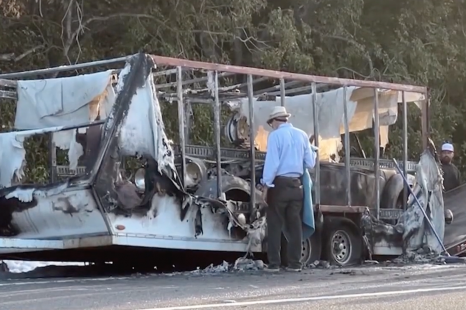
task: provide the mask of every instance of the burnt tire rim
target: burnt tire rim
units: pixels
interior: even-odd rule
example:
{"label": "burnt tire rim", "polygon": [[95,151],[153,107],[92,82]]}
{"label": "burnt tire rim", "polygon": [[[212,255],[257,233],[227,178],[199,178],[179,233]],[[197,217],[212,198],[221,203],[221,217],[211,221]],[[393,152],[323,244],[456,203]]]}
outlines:
{"label": "burnt tire rim", "polygon": [[331,253],[334,260],[338,263],[342,265],[348,263],[351,258],[352,254],[352,244],[351,239],[349,235],[346,231],[342,230],[336,230],[331,239]]}

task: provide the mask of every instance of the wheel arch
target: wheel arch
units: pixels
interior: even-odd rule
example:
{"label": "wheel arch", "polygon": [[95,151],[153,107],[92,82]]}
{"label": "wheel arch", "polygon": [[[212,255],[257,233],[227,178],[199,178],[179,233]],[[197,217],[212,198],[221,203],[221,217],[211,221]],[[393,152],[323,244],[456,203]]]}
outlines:
{"label": "wheel arch", "polygon": [[355,219],[350,218],[343,215],[340,216],[335,214],[329,215],[328,215],[324,213],[323,233],[326,233],[325,232],[329,226],[336,226],[339,224],[343,225],[347,225],[352,228],[356,232],[361,235],[361,230],[359,226],[355,223]]}

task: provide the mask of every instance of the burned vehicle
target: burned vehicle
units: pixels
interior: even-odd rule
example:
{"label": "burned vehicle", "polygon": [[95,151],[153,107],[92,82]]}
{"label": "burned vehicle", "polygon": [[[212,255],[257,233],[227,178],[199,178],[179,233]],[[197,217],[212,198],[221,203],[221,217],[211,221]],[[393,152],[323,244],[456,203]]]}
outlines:
{"label": "burned vehicle", "polygon": [[[408,101],[422,109],[423,140],[426,148],[428,129],[426,91],[424,87],[323,77],[190,61],[139,53],[130,57],[78,65],[80,68],[125,63],[124,68],[70,77],[35,80],[19,80],[39,72],[0,74],[3,96],[16,100],[15,131],[0,134],[2,149],[0,176],[0,259],[69,260],[87,261],[144,259],[156,265],[159,258],[170,262],[179,257],[190,258],[192,253],[217,253],[266,253],[266,203],[262,199],[260,183],[269,129],[264,120],[274,105],[285,105],[292,115],[290,122],[314,137],[319,164],[311,171],[313,185],[310,227],[313,232],[303,242],[303,262],[308,264],[323,257],[340,266],[358,262],[369,252],[379,255],[395,255],[403,252],[403,229],[397,226],[400,218],[414,206],[403,183],[403,175],[408,179],[416,192],[427,197],[429,193],[420,189],[425,182],[431,184],[435,174],[423,173],[427,178],[417,178],[424,161],[409,162],[407,156],[407,131],[404,129],[402,175],[394,168],[391,162],[380,158],[380,150],[387,144],[389,127],[398,119],[398,104],[403,104],[403,123],[405,128]],[[22,184],[25,166],[25,138],[48,134],[50,143],[50,182],[46,184]],[[213,146],[192,145],[188,140],[194,119],[189,111],[198,101],[213,109]],[[372,128],[374,132],[374,158],[351,157],[350,133]],[[167,136],[160,103],[161,99],[178,108],[178,135],[175,143]],[[58,165],[57,148],[67,151],[68,163]],[[220,80],[242,74],[247,76],[247,81],[237,78],[226,86],[220,86]],[[222,127],[221,113],[226,108],[233,114]],[[43,70],[43,74],[75,69],[70,66]],[[443,210],[443,200],[437,200],[436,209]],[[222,128],[229,145],[222,142]],[[154,249],[158,255],[144,255]],[[253,74],[264,77],[254,81]],[[280,81],[278,85],[270,82],[274,78]],[[343,149],[344,160],[339,159]],[[187,75],[195,78],[184,80]]]}
{"label": "burned vehicle", "polygon": [[[0,231],[1,237],[0,255],[7,257],[18,257],[33,258],[41,255],[43,250],[53,250],[88,249],[115,246],[132,246],[189,250],[205,250],[247,252],[260,251],[265,219],[259,212],[257,217],[238,217],[238,210],[246,209],[250,214],[256,214],[255,208],[260,205],[260,194],[257,205],[252,206],[247,202],[237,202],[190,193],[185,178],[180,178],[175,163],[175,153],[164,131],[164,125],[155,91],[152,70],[154,63],[150,55],[138,54],[128,59],[126,65],[118,74],[116,86],[112,77],[113,71],[62,79],[18,81],[16,86],[18,95],[18,102],[15,127],[22,130],[2,134],[2,167],[1,176],[3,188],[0,192]],[[24,141],[26,137],[50,132],[52,142],[68,150],[70,169],[76,169],[79,157],[87,152],[85,173],[44,185],[20,184],[24,169]],[[127,178],[122,167],[125,157],[137,158],[142,164],[134,177]],[[80,128],[101,126],[101,130],[82,145],[76,139]],[[75,255],[90,261],[98,259],[99,254],[84,251]],[[21,113],[22,108],[29,110],[36,108],[37,113]]]}

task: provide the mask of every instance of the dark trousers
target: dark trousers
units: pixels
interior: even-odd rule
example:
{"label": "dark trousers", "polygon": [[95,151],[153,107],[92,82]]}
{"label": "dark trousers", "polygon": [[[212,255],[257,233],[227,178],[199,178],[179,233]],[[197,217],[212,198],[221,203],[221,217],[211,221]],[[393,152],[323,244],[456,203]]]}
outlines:
{"label": "dark trousers", "polygon": [[267,213],[268,254],[269,265],[272,269],[281,266],[281,259],[280,255],[281,245],[281,235],[283,231],[288,243],[287,249],[288,263],[288,268],[302,268],[301,261],[300,263],[302,247],[302,223],[301,214],[303,206],[303,190],[300,178],[278,177],[274,180],[274,187],[268,189],[267,201],[269,206]]}

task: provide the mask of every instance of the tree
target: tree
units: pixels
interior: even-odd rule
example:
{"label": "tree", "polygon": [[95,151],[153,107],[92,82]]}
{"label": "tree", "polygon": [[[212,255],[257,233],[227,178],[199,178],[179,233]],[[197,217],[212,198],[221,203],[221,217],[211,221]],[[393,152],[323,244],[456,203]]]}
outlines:
{"label": "tree", "polygon": [[[422,6],[416,1],[410,0],[395,4],[373,0],[334,0],[330,1],[310,0],[251,0],[153,1],[131,0],[125,1],[107,0],[103,1],[75,0],[0,0],[0,9],[2,13],[0,39],[3,43],[0,49],[0,72],[18,71],[127,55],[142,50],[155,54],[200,60],[324,75],[426,85],[431,86],[432,136],[438,142],[452,137],[458,152],[460,169],[466,170],[466,141],[462,116],[466,111],[464,86],[466,79],[466,50],[462,48],[465,37],[463,12],[466,8],[464,1],[423,1]],[[409,126],[411,158],[418,156],[421,148],[418,115],[412,113]],[[400,127],[396,127],[391,132],[392,156],[400,156]],[[8,128],[12,125],[13,106],[2,103],[2,124]],[[36,159],[36,166],[45,165],[45,160]],[[210,114],[197,112],[210,118]],[[200,132],[209,133],[206,127]],[[41,147],[45,147],[45,141],[41,141]]]}

